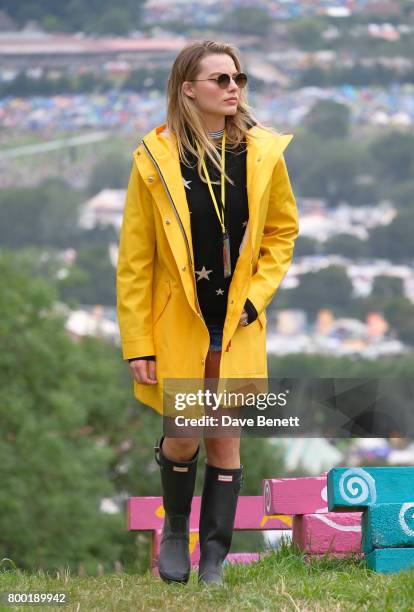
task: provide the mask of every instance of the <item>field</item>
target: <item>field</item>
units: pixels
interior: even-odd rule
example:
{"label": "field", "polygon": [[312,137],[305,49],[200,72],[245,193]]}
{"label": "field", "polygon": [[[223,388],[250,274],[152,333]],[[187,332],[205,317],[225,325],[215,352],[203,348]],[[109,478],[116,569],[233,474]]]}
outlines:
{"label": "field", "polygon": [[[225,587],[204,585],[200,587],[197,582],[197,574],[193,571],[188,585],[167,585],[149,573],[138,575],[123,572],[103,575],[99,577],[73,577],[68,570],[62,575],[28,574],[12,568],[3,563],[0,575],[0,591],[31,591],[66,592],[70,602],[63,608],[68,612],[85,610],[89,612],[101,610],[121,612],[130,610],[187,611],[236,610],[323,611],[376,611],[389,612],[414,610],[414,570],[391,575],[378,574],[366,569],[363,560],[357,561],[353,559],[331,560],[326,558],[305,562],[300,552],[286,543],[278,552],[272,552],[260,561],[249,566],[225,566]],[[34,610],[44,609],[51,611],[60,608],[53,606],[35,606]],[[12,606],[14,610],[27,610],[32,608],[25,606]],[[2,604],[0,610],[10,609]]]}

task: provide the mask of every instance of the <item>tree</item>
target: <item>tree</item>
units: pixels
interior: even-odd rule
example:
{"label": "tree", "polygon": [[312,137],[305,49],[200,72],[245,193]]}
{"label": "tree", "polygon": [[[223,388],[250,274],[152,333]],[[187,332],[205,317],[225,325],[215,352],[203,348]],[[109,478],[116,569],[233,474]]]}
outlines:
{"label": "tree", "polygon": [[97,304],[109,306],[114,306],[116,302],[115,270],[110,259],[108,245],[103,242],[97,242],[89,244],[85,244],[78,249],[76,260],[74,265],[70,268],[68,276],[60,282],[60,295],[63,300],[77,301],[81,304],[88,305],[93,305]]}
{"label": "tree", "polygon": [[308,50],[315,50],[319,48],[323,45],[323,41],[322,34],[325,26],[320,18],[300,18],[302,19],[293,20],[289,26],[289,33],[292,40],[298,47]]}
{"label": "tree", "polygon": [[395,298],[404,297],[404,286],[401,278],[388,275],[379,275],[374,278],[371,293],[365,297],[356,300],[350,314],[355,317],[364,320],[370,312],[381,312],[385,317],[385,312],[388,308],[389,302]]}
{"label": "tree", "polygon": [[128,182],[131,164],[131,159],[122,157],[114,153],[110,153],[99,160],[99,161],[94,167],[91,174],[88,190],[91,195],[93,195],[105,188],[116,189],[126,189]]}
{"label": "tree", "polygon": [[308,156],[302,166],[298,178],[301,190],[308,197],[325,198],[330,206],[337,206],[342,200],[354,206],[357,202],[356,197],[358,193],[358,187],[356,179],[363,166],[364,155],[354,146],[339,140],[324,142],[320,139],[319,144],[315,143],[317,150],[317,156],[314,148],[313,152],[308,152]]}
{"label": "tree", "polygon": [[114,226],[112,225],[98,223],[98,224],[89,229],[81,228],[76,238],[72,243],[73,248],[77,249],[92,245],[93,244],[104,244],[109,246],[109,244],[118,242],[119,236]]}
{"label": "tree", "polygon": [[388,301],[384,309],[386,319],[395,330],[400,340],[412,346],[414,345],[414,306],[411,301],[404,297],[395,297]]}
{"label": "tree", "polygon": [[161,425],[159,417],[150,409],[142,410],[133,397],[131,375],[120,358],[119,349],[102,340],[89,338],[74,343],[64,329],[65,317],[56,311],[57,288],[39,274],[34,251],[17,253],[1,250],[0,255],[0,461],[2,500],[0,512],[1,556],[11,558],[19,568],[31,570],[41,567],[47,571],[68,565],[73,572],[81,562],[88,573],[95,573],[98,561],[111,571],[117,558],[123,563],[136,561],[135,535],[126,532],[124,512],[107,514],[100,512],[101,498],[124,494],[153,494],[159,486],[159,476],[154,470],[153,443]]}
{"label": "tree", "polygon": [[93,31],[104,34],[108,33],[118,35],[127,34],[131,29],[131,15],[125,11],[123,5],[109,7],[106,12],[99,17],[96,21],[96,25],[94,26]]}
{"label": "tree", "polygon": [[308,236],[298,236],[298,237],[295,243],[294,254],[295,257],[301,256],[312,255],[319,253],[322,247],[321,243],[314,239]]}
{"label": "tree", "polygon": [[286,159],[290,174],[294,179],[295,193],[304,197],[315,198],[325,198],[330,206],[334,206],[345,200],[349,205],[354,206],[369,204],[376,204],[383,192],[383,187],[371,177],[375,174],[375,166],[361,142],[356,143],[352,140],[322,138],[319,134],[298,126],[296,133],[291,145],[287,149]]}
{"label": "tree", "polygon": [[404,287],[402,279],[398,277],[387,275],[379,275],[374,278],[371,294],[372,297],[379,300],[388,300],[392,298],[399,297],[403,297],[404,293]]}
{"label": "tree", "polygon": [[372,156],[378,167],[378,175],[386,182],[390,181],[394,183],[411,180],[414,172],[414,135],[407,133],[402,133],[393,131],[379,137],[371,144],[370,149]]}
{"label": "tree", "polygon": [[243,7],[233,9],[227,13],[220,24],[218,24],[219,28],[227,31],[231,31],[243,34],[252,34],[263,37],[268,33],[271,22],[269,18],[268,11],[258,6],[241,6]]}
{"label": "tree", "polygon": [[320,308],[330,308],[337,314],[341,314],[346,313],[351,304],[353,288],[352,283],[348,276],[344,267],[335,265],[332,265],[316,272],[311,272],[301,275],[299,285],[292,289],[285,290],[286,300],[288,304],[287,308],[297,308],[305,310],[310,316],[314,317]]}
{"label": "tree", "polygon": [[401,183],[397,183],[389,192],[388,196],[398,209],[403,210],[414,210],[414,180],[408,180]]}
{"label": "tree", "polygon": [[161,91],[165,91],[169,73],[167,69],[160,67],[156,68],[152,67],[143,67],[132,71],[130,73],[122,84],[121,89],[124,90],[141,91],[149,89],[156,89]]}
{"label": "tree", "polygon": [[0,243],[5,247],[16,249],[21,247],[34,246],[70,247],[78,232],[78,220],[80,200],[78,194],[72,191],[64,180],[54,178],[46,181],[38,187],[22,188],[11,188],[2,191],[0,195]]}
{"label": "tree", "polygon": [[349,132],[350,118],[350,111],[349,107],[345,105],[332,100],[321,100],[315,103],[303,121],[309,130],[317,134],[323,138],[346,138]]}
{"label": "tree", "polygon": [[295,84],[299,88],[304,87],[315,86],[322,87],[326,86],[327,80],[328,78],[327,71],[316,65],[311,65],[310,67],[305,69],[297,78],[297,83]]}
{"label": "tree", "polygon": [[88,563],[98,560],[114,561],[121,553],[115,535],[122,523],[119,516],[100,514],[100,498],[113,494],[114,490],[107,473],[109,463],[113,458],[113,450],[107,446],[98,444],[98,439],[85,438],[82,432],[88,424],[89,406],[75,391],[88,365],[82,350],[72,344],[64,331],[62,319],[51,311],[56,296],[52,287],[42,279],[30,277],[28,264],[3,252],[0,259],[1,363],[0,407],[1,417],[0,467],[2,488],[2,504],[0,519],[3,552],[25,568],[54,568],[65,560],[72,568],[80,558]]}
{"label": "tree", "polygon": [[399,212],[389,225],[375,227],[371,230],[369,238],[369,247],[374,256],[386,258],[398,262],[406,262],[410,264],[414,256],[414,243],[412,239],[414,228],[414,211],[409,211]]}
{"label": "tree", "polygon": [[351,259],[364,257],[367,253],[367,242],[356,237],[356,236],[349,234],[336,234],[324,242],[323,247],[324,254],[333,254],[340,255],[351,258]]}
{"label": "tree", "polygon": [[[79,31],[105,33],[122,33],[136,29],[140,23],[141,9],[145,0],[123,0],[118,11],[114,10],[113,3],[109,0],[90,0],[86,2],[82,0],[69,0],[65,2],[56,2],[52,0],[28,0],[17,2],[10,0],[2,0],[2,7],[19,25],[23,26],[27,20],[37,20],[46,26],[57,24],[61,31]],[[127,31],[124,26],[128,26]]]}

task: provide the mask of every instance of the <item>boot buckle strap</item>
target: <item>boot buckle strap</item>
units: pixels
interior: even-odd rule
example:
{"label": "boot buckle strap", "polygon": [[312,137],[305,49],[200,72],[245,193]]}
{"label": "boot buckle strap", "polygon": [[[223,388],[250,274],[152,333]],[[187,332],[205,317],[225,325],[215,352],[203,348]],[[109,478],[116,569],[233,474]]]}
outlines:
{"label": "boot buckle strap", "polygon": [[159,459],[160,443],[157,439],[154,447],[155,459],[159,466],[162,467],[163,467]]}

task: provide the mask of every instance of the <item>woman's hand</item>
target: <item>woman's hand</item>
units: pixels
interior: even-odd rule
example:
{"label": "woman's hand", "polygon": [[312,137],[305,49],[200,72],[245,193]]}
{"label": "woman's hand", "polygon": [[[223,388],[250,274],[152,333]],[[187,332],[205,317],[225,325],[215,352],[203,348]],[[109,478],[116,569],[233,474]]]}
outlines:
{"label": "woman's hand", "polygon": [[239,322],[239,325],[242,326],[246,326],[248,323],[248,317],[247,313],[245,309],[243,309]]}
{"label": "woman's hand", "polygon": [[137,383],[144,384],[157,384],[156,375],[156,362],[152,360],[142,359],[136,359],[128,364],[129,365],[133,373],[135,379]]}

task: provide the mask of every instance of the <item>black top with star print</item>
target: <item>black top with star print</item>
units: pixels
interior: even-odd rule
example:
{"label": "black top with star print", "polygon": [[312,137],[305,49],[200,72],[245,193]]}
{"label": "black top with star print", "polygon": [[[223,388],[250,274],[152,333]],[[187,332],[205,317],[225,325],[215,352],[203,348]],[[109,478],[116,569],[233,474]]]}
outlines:
{"label": "black top with star print", "polygon": [[[227,309],[227,297],[232,275],[225,279],[223,267],[222,229],[208,186],[199,178],[195,157],[188,154],[189,161],[192,167],[190,168],[181,161],[181,171],[190,214],[197,294],[203,316],[207,324],[215,324],[223,327]],[[246,142],[244,141],[235,149],[226,148],[225,163],[226,172],[234,182],[234,186],[225,181],[225,200],[224,223],[230,238],[231,273],[233,274],[238,258],[240,245],[245,231],[249,216],[246,183]],[[221,175],[206,156],[206,165],[211,181],[219,181]],[[211,185],[221,211],[221,182]],[[221,139],[216,139],[216,148],[221,152]]]}

